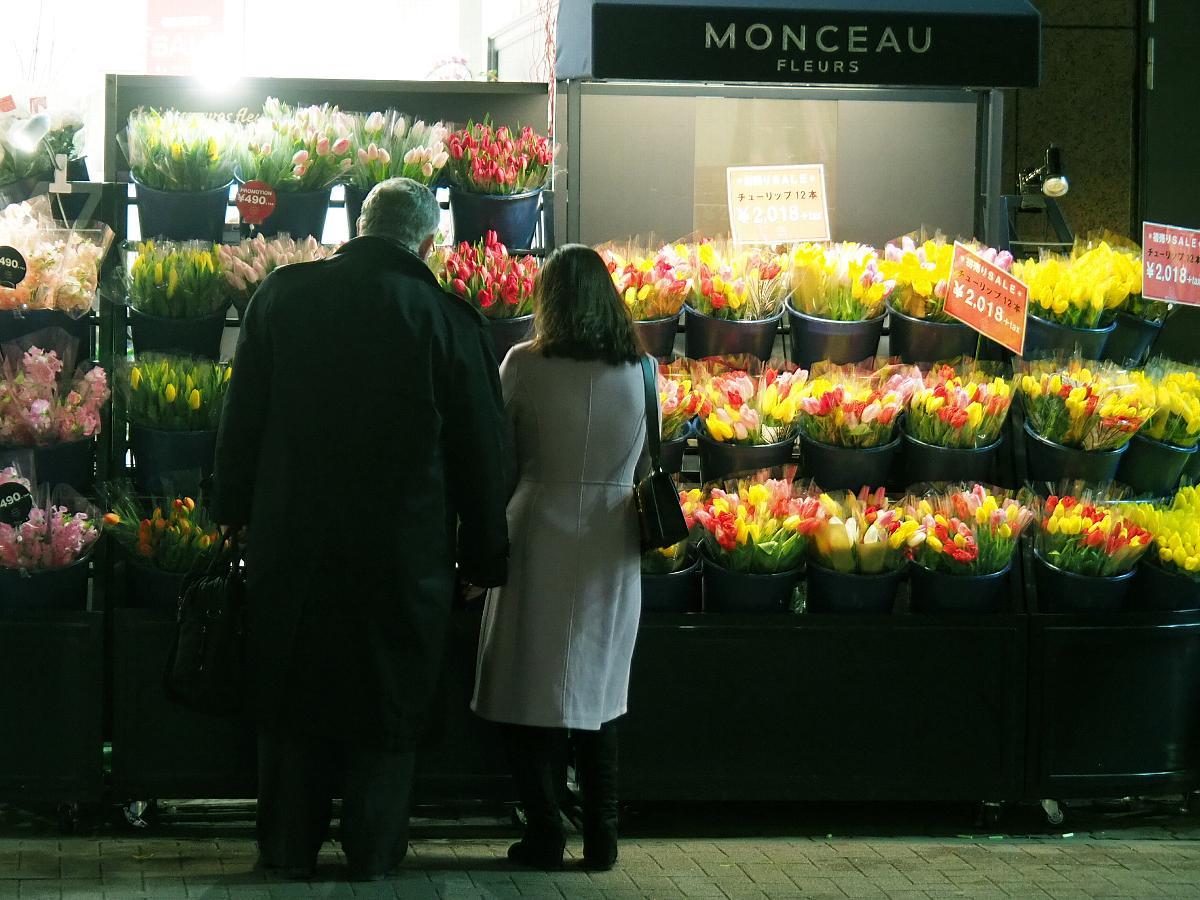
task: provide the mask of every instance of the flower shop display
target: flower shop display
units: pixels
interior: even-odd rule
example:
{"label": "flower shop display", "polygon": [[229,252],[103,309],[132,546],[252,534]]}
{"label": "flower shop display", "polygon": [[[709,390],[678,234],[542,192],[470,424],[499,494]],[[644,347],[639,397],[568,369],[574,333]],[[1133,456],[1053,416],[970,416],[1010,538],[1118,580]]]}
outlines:
{"label": "flower shop display", "polygon": [[141,236],[145,238],[218,241],[222,238],[240,142],[240,127],[224,116],[204,113],[186,113],[173,110],[138,109],[131,113],[125,133],[119,139],[128,160],[135,189]]}
{"label": "flower shop display", "polygon": [[450,203],[456,241],[474,243],[483,239],[489,231],[495,231],[502,243],[515,248],[527,249],[531,247],[538,220],[541,194],[552,174],[555,150],[548,137],[527,126],[515,130],[486,121],[470,123],[446,137],[449,155],[448,172],[451,182]]}
{"label": "flower shop display", "polygon": [[135,464],[135,486],[144,493],[157,493],[165,475],[190,472],[190,478],[175,477],[173,489],[193,493],[197,491],[200,480],[211,473],[219,420],[232,369],[230,365],[197,358],[147,353],[127,365],[120,382],[130,426],[129,441]]}
{"label": "flower shop display", "polygon": [[432,187],[450,160],[446,142],[450,132],[441,121],[431,125],[421,120],[415,120],[393,109],[369,113],[354,115],[351,134],[352,164],[347,171],[345,189],[347,218],[350,238],[357,237],[357,224],[366,195],[377,184],[390,178],[406,177]]}
{"label": "flower shop display", "polygon": [[[1142,296],[1142,250],[1134,241],[1107,231],[1090,233],[1076,240],[1071,256],[1074,260],[1094,250],[1113,271],[1114,281],[1120,283],[1120,290],[1128,287],[1128,294],[1115,308],[1114,327],[1106,339],[1103,352],[1099,358],[1130,366],[1140,365],[1144,362],[1172,307],[1169,303],[1147,299]],[[1124,259],[1107,259],[1107,253],[1119,255]]]}
{"label": "flower shop display", "polygon": [[660,435],[660,456],[663,470],[673,474],[681,471],[684,449],[693,432],[694,420],[703,403],[703,397],[696,388],[692,362],[685,360],[677,360],[670,363],[660,363],[657,381],[661,422]]}
{"label": "flower shop display", "polygon": [[1123,609],[1136,565],[1152,544],[1152,536],[1131,517],[1127,507],[1118,503],[1119,495],[1087,489],[1080,483],[1067,486],[1065,482],[1059,492],[1050,494],[1041,505],[1035,541],[1035,571],[1038,610],[1042,612],[1071,612],[1114,611]]}
{"label": "flower shop display", "polygon": [[888,483],[894,459],[901,442],[897,429],[900,416],[913,394],[922,385],[920,372],[916,367],[887,363],[874,370],[868,367],[816,365],[802,391],[800,402],[799,429],[803,470],[823,488],[857,490],[864,485],[875,486]]}
{"label": "flower shop display", "polygon": [[794,469],[782,469],[782,477],[772,477],[769,471],[725,485],[681,493],[681,505],[687,522],[699,542],[703,556],[702,573],[705,612],[775,612],[789,610],[794,590],[802,575],[809,539],[824,517],[824,509],[810,488],[793,483]]}
{"label": "flower shop display", "polygon": [[430,259],[430,265],[443,289],[471,303],[488,319],[498,359],[502,360],[511,347],[532,337],[533,317],[533,293],[540,263],[534,256],[517,256],[510,253],[495,231],[488,231],[483,240],[474,244],[460,243],[456,246],[437,251]]}
{"label": "flower shop display", "polygon": [[136,257],[130,267],[127,287],[133,345],[136,356],[148,352],[177,352],[215,359],[219,356],[226,315],[230,302],[227,280],[222,268],[222,255],[217,245],[197,241],[181,243],[146,241],[135,246]]}
{"label": "flower shop display", "polygon": [[798,365],[807,367],[822,360],[837,364],[858,363],[876,355],[886,312],[886,303],[896,284],[880,274],[878,257],[874,248],[861,244],[845,242],[831,245],[804,243],[796,246],[791,259],[792,293],[787,305],[791,359]]}
{"label": "flower shop display", "polygon": [[66,487],[34,489],[30,481],[14,465],[0,469],[0,489],[17,483],[33,493],[32,502],[28,516],[16,524],[0,521],[0,610],[83,610],[87,604],[87,584],[90,553],[100,533],[94,510],[77,493]]}
{"label": "flower shop display", "polygon": [[1110,363],[1092,362],[1075,356],[1068,359],[1022,360],[1015,363],[1025,416],[1025,440],[1029,479],[1039,483],[1078,479],[1098,484],[1114,480],[1121,458],[1131,438],[1154,415],[1154,392],[1132,378],[1129,372]]}
{"label": "flower shop display", "polygon": [[676,256],[674,246],[665,246],[655,253],[632,244],[620,246],[609,244],[596,248],[612,275],[614,286],[628,308],[645,351],[660,358],[668,357],[673,353],[679,318],[689,289],[690,264],[687,259]]}
{"label": "flower shop display", "polygon": [[642,613],[670,612],[681,613],[700,611],[700,557],[687,539],[671,547],[647,551],[642,555]]}
{"label": "flower shop display", "polygon": [[227,291],[240,315],[244,315],[251,296],[268,274],[276,268],[294,263],[324,259],[337,248],[322,244],[312,236],[297,241],[288,236],[279,236],[269,239],[259,234],[235,244],[220,244],[217,248],[221,261],[221,269],[227,284]]}
{"label": "flower shop display", "polygon": [[1200,488],[1189,484],[1178,491],[1170,504],[1154,505],[1143,503],[1130,503],[1122,508],[1135,523],[1149,532],[1154,544],[1138,566],[1130,606],[1135,608],[1172,611],[1200,609]]}
{"label": "flower shop display", "polygon": [[801,392],[808,373],[781,359],[764,364],[750,355],[708,359],[695,365],[701,477],[706,481],[720,480],[736,473],[787,465],[791,461],[795,440]]}
{"label": "flower shop display", "polygon": [[313,236],[320,239],[324,231],[332,185],[349,172],[354,162],[351,137],[353,118],[332,105],[293,107],[274,98],[267,98],[260,118],[248,126],[237,177],[243,182],[260,181],[275,190],[275,208],[256,229],[268,238],[283,233],[297,239]]}
{"label": "flower shop display", "polygon": [[1173,494],[1190,462],[1195,458],[1200,440],[1200,373],[1195,368],[1163,359],[1151,361],[1144,372],[1132,371],[1131,377],[1144,387],[1147,396],[1153,396],[1154,414],[1132,438],[1118,468],[1117,479],[1135,492],[1163,496]]}
{"label": "flower shop display", "polygon": [[672,251],[677,258],[688,260],[690,291],[685,305],[686,355],[694,359],[725,355],[749,354],[764,360],[771,358],[790,283],[787,275],[788,255],[779,248],[747,247],[726,241],[720,242],[706,240],[694,245],[675,245]]}
{"label": "flower shop display", "polygon": [[110,396],[105,370],[99,366],[87,364],[75,368],[76,353],[71,347],[75,343],[65,332],[49,329],[26,339],[23,351],[17,343],[0,346],[3,361],[0,371],[0,449],[30,449],[33,455],[34,475],[39,483],[51,487],[64,484],[80,491],[88,490],[93,481],[95,439],[102,427],[101,411]]}
{"label": "flower shop display", "polygon": [[907,541],[916,528],[914,523],[902,521],[902,508],[889,502],[884,489],[864,487],[838,496],[822,493],[819,499],[825,514],[813,535],[808,573],[807,611],[811,613],[891,614],[897,589],[905,574]]}
{"label": "flower shop display", "polygon": [[1000,364],[964,358],[932,366],[925,374],[923,386],[912,394],[903,425],[905,475],[907,484],[940,481],[993,481],[996,473],[996,461],[1013,396],[1013,379],[1002,376]]}
{"label": "flower shop display", "polygon": [[960,486],[905,501],[907,515],[918,523],[918,528],[908,539],[911,561],[910,575],[912,586],[910,606],[913,612],[976,613],[998,612],[1001,608],[1008,575],[1022,533],[1035,517],[1035,511],[1029,504],[1032,498],[977,484]]}

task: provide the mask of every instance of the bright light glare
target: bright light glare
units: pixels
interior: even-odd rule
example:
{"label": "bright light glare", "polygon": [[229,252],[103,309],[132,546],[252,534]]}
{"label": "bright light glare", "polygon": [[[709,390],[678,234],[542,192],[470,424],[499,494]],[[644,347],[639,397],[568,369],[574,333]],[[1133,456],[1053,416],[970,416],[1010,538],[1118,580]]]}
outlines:
{"label": "bright light glare", "polygon": [[21,153],[31,154],[37,151],[39,144],[49,131],[51,123],[49,115],[45,113],[38,113],[14,127],[9,135],[10,144]]}
{"label": "bright light glare", "polygon": [[1043,192],[1047,197],[1056,198],[1061,197],[1067,194],[1069,189],[1069,183],[1066,176],[1053,176],[1045,179],[1043,186]]}

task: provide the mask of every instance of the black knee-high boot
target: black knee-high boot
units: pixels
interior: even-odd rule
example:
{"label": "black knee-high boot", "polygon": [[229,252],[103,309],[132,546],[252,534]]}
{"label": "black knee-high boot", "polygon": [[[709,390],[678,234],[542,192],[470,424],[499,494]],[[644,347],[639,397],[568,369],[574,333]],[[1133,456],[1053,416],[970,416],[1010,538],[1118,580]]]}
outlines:
{"label": "black knee-high boot", "polygon": [[617,729],[615,721],[603,724],[599,731],[572,731],[576,755],[576,767],[583,803],[584,866],[598,870],[611,869],[616,862],[618,851],[618,752]]}
{"label": "black knee-high boot", "polygon": [[515,862],[537,868],[557,869],[562,867],[565,838],[558,802],[557,776],[563,772],[565,762],[567,734],[564,729],[540,728],[507,724],[502,726],[506,752],[526,820],[526,829],[522,840],[509,848],[508,857]]}

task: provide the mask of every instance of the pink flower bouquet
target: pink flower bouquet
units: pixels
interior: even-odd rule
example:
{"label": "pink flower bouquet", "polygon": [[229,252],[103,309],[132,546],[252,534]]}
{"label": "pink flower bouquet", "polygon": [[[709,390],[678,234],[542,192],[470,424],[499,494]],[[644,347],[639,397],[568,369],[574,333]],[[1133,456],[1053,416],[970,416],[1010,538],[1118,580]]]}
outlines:
{"label": "pink flower bouquet", "polygon": [[39,447],[75,441],[95,436],[101,429],[101,409],[110,395],[104,368],[95,366],[67,375],[66,361],[72,354],[32,345],[17,359],[11,356],[4,361],[0,376],[0,445],[11,447]]}
{"label": "pink flower bouquet", "polygon": [[[80,498],[59,490],[52,498],[36,499],[26,520],[16,525],[0,523],[0,568],[30,571],[44,571],[63,567],[79,561],[90,551],[100,534],[95,517],[86,508],[87,504]],[[21,477],[13,466],[0,470],[0,486],[16,482],[28,488],[30,483]]]}

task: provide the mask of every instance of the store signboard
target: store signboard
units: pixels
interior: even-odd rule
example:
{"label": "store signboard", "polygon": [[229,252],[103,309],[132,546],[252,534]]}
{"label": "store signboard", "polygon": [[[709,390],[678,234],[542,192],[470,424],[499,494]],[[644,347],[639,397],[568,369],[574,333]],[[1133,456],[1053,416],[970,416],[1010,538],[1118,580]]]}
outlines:
{"label": "store signboard", "polygon": [[224,38],[224,0],[147,0],[147,75],[196,75],[198,67],[209,65],[217,58],[220,45]]}
{"label": "store signboard", "polygon": [[1191,229],[1148,222],[1144,222],[1142,239],[1143,255],[1143,280],[1142,295],[1148,299],[1200,306],[1200,230]]}
{"label": "store signboard", "polygon": [[830,236],[824,168],[822,164],[731,167],[727,168],[727,190],[731,237],[737,243],[774,244],[807,241],[828,241]]}
{"label": "store signboard", "polygon": [[1027,320],[1028,293],[1027,286],[1009,273],[989,262],[960,242],[956,241],[945,303],[945,311],[983,335],[1019,355],[1023,354]]}

